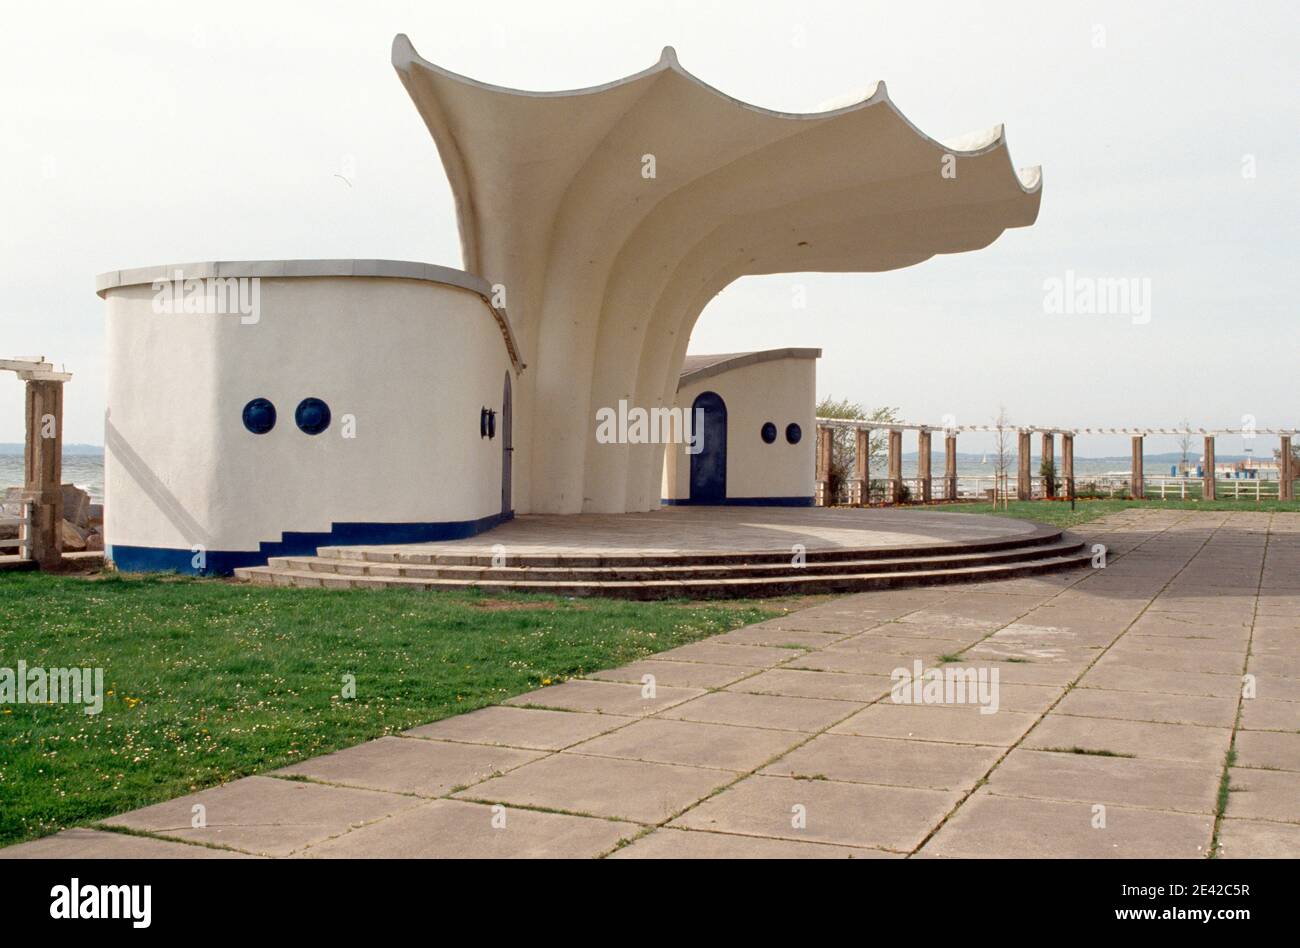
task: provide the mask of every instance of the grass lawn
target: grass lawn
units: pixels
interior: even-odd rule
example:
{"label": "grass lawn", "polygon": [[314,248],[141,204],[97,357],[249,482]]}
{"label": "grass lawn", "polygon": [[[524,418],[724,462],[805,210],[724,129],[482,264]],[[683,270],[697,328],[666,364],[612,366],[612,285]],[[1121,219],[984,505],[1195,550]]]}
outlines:
{"label": "grass lawn", "polygon": [[[280,589],[175,577],[63,577],[31,573],[0,574],[0,667],[103,667],[106,695],[102,714],[87,716],[82,705],[0,705],[0,846],[18,842],[504,700],[541,684],[620,664],[786,611],[775,604],[634,602],[406,591]],[[355,699],[343,698],[344,675],[355,675]]]}
{"label": "grass lawn", "polygon": [[1068,502],[1052,501],[1010,501],[1006,510],[988,503],[961,503],[932,505],[924,509],[960,513],[978,513],[1032,520],[1060,527],[1069,527],[1087,522],[1120,510],[1139,508],[1216,511],[1300,512],[1300,501],[1265,500],[1257,503],[1253,500],[1180,501],[1102,499],[1098,500],[1077,500],[1073,511]]}

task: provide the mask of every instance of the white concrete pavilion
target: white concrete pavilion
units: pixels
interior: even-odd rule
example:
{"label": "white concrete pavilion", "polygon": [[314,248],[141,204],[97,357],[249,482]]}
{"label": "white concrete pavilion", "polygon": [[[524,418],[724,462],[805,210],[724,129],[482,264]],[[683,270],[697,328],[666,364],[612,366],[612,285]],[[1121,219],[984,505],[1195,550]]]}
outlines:
{"label": "white concrete pavilion", "polygon": [[984,248],[1008,228],[1032,225],[1040,206],[1040,171],[1014,169],[1001,126],[943,143],[922,133],[894,106],[882,82],[865,100],[815,115],[780,113],[732,99],[685,71],[671,48],[643,72],[599,86],[566,92],[528,92],[495,86],[457,75],[423,59],[403,34],[393,44],[393,63],[435,140],[455,198],[465,269],[502,288],[528,371],[521,376],[516,396],[515,509],[521,513],[642,512],[659,506],[663,445],[597,444],[592,420],[598,409],[625,401],[648,408],[672,405],[691,329],[708,300],[736,278],[756,273],[884,271],[912,265],[936,255]]}

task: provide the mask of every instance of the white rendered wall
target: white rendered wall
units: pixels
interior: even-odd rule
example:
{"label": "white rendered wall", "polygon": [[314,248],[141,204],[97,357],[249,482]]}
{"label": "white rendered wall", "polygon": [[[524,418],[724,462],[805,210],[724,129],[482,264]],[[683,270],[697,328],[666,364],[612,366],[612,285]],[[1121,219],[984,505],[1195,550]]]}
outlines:
{"label": "white rendered wall", "polygon": [[[715,392],[723,399],[727,410],[727,500],[763,498],[812,498],[815,490],[815,359],[787,358],[749,364],[684,384],[678,391],[676,405],[688,413],[695,398],[705,391]],[[661,496],[673,500],[690,500],[690,457],[679,444],[666,447]],[[786,426],[792,422],[799,424],[803,435],[799,443],[791,446],[785,438]],[[761,439],[761,427],[768,420],[777,426],[777,439],[770,445]]]}
{"label": "white rendered wall", "polygon": [[[416,523],[469,521],[497,515],[501,508],[501,412],[504,380],[510,364],[499,328],[484,302],[472,291],[425,281],[363,277],[261,279],[260,321],[245,326],[236,315],[155,315],[150,285],[115,288],[107,292],[106,540],[114,545],[189,549],[197,543],[212,551],[256,551],[260,541],[279,541],[284,531],[325,532],[336,522]],[[299,401],[311,395],[327,402],[332,416],[329,428],[314,437],[299,430],[293,416]],[[241,421],[244,404],[259,396],[275,403],[277,423],[267,434],[251,434]],[[480,438],[479,417],[482,406],[498,410],[497,439]],[[355,418],[355,438],[343,437],[348,414]],[[523,425],[516,413],[513,430],[517,444]]]}

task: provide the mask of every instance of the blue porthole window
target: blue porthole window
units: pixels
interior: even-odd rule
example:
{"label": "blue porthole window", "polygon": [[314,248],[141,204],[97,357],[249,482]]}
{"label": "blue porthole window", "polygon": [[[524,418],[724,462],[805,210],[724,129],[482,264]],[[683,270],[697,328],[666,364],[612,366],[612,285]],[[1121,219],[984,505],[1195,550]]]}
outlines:
{"label": "blue porthole window", "polygon": [[300,402],[295,412],[295,420],[298,427],[305,433],[312,435],[317,435],[326,430],[329,426],[331,418],[329,406],[319,398],[307,397]]}
{"label": "blue porthole window", "polygon": [[786,440],[792,445],[800,442],[802,435],[801,427],[796,423],[791,423],[787,425],[785,432]]}
{"label": "blue porthole window", "polygon": [[245,405],[242,414],[242,421],[247,430],[255,434],[264,434],[270,431],[275,425],[277,416],[274,404],[266,398],[259,397],[251,400]]}
{"label": "blue porthole window", "polygon": [[769,421],[763,424],[761,431],[761,437],[764,443],[769,444],[774,443],[777,437],[777,429],[775,424]]}

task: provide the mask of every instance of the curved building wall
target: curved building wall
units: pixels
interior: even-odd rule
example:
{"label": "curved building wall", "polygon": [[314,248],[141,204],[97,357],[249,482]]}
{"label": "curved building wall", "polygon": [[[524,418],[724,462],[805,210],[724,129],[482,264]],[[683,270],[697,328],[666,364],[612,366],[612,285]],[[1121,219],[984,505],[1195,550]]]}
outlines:
{"label": "curved building wall", "polygon": [[[259,277],[256,314],[168,311],[153,283],[101,287],[107,304],[106,537],[110,557],[124,570],[172,569],[221,573],[280,554],[306,553],[337,543],[407,542],[468,536],[508,518],[512,504],[502,502],[503,391],[513,365],[496,315],[474,289],[429,280],[371,276]],[[266,427],[268,401],[275,409],[275,426],[256,434],[245,422],[245,408],[261,398],[248,415],[253,428]],[[303,400],[312,400],[301,418],[308,430],[329,422],[315,435],[302,429],[295,416]],[[485,409],[496,413],[489,438]],[[513,418],[514,439],[521,435],[521,418]]]}

